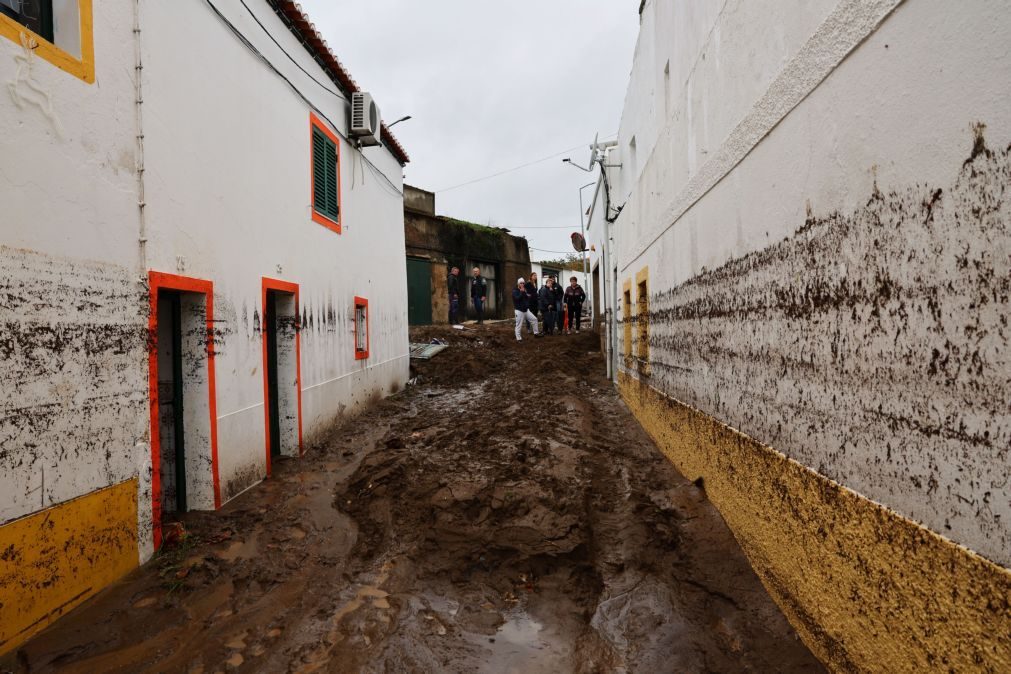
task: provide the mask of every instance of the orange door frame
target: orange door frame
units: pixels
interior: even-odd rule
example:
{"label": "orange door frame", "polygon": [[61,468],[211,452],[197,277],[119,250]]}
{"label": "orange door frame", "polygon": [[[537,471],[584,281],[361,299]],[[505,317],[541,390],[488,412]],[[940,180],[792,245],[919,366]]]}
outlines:
{"label": "orange door frame", "polygon": [[212,476],[215,509],[221,508],[220,494],[216,402],[215,360],[214,356],[213,285],[211,281],[153,271],[149,271],[149,387],[152,472],[151,484],[152,490],[152,532],[155,551],[160,548],[162,541],[162,523],[160,465],[160,444],[158,385],[158,291],[163,289],[204,294],[206,306],[206,337]]}
{"label": "orange door frame", "polygon": [[[355,311],[353,316],[355,360],[361,360],[368,359],[370,355],[370,318],[369,299],[355,295],[354,300]],[[360,305],[365,308],[365,329],[366,341],[363,352],[358,350],[357,335],[357,309]]]}
{"label": "orange door frame", "polygon": [[265,425],[266,467],[266,477],[270,478],[272,471],[270,436],[269,389],[268,372],[268,332],[266,328],[267,297],[269,289],[294,295],[296,330],[295,334],[296,358],[297,415],[299,456],[304,453],[302,434],[302,392],[300,338],[299,289],[298,284],[271,278],[263,277],[261,288],[261,331],[263,370],[263,380],[264,394],[263,398]]}

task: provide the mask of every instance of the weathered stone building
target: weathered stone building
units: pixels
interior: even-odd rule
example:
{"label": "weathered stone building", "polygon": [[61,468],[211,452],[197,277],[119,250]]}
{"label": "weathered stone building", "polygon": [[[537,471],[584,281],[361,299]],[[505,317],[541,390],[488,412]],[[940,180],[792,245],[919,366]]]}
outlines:
{"label": "weathered stone building", "polygon": [[474,318],[476,314],[469,299],[471,269],[477,265],[488,282],[488,297],[485,318],[504,318],[512,315],[511,290],[519,276],[527,276],[532,268],[526,238],[510,235],[507,230],[436,215],[434,193],[405,184],[404,203],[404,217],[408,286],[408,312],[410,324],[417,325],[448,323],[448,307],[447,277],[452,266],[460,267],[461,319]]}

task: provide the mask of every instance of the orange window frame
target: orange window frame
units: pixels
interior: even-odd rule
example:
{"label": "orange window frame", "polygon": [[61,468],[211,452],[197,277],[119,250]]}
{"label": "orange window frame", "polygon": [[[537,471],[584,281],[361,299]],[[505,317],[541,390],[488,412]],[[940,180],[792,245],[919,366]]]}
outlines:
{"label": "orange window frame", "polygon": [[149,283],[149,317],[148,326],[149,334],[148,345],[150,425],[150,438],[152,465],[151,490],[152,506],[152,533],[154,549],[159,549],[162,541],[161,480],[159,467],[161,450],[160,444],[158,381],[158,291],[162,289],[196,293],[205,295],[206,317],[206,336],[208,391],[213,492],[215,510],[221,507],[219,471],[217,425],[214,334],[213,285],[212,281],[152,271],[148,275]]}
{"label": "orange window frame", "polygon": [[[270,437],[269,389],[268,372],[268,352],[269,344],[267,331],[265,327],[261,330],[262,352],[262,365],[263,373],[266,467],[266,477],[272,477],[272,463]],[[284,292],[294,295],[296,323],[300,322],[299,305],[299,284],[263,277],[261,284],[261,315],[265,322],[267,313],[267,295],[269,290]],[[296,368],[298,443],[300,456],[304,455],[302,409],[302,394],[300,330],[296,330],[295,336],[296,354]]]}
{"label": "orange window frame", "polygon": [[[341,171],[342,164],[341,149],[341,144],[338,137],[320,117],[310,111],[309,146],[310,172],[310,209],[312,216],[312,221],[340,234],[342,230],[343,211],[342,202]],[[317,129],[330,139],[335,144],[337,155],[337,182],[338,216],[337,221],[316,211],[315,206],[315,188],[313,154],[313,132]]]}
{"label": "orange window frame", "polygon": [[[370,354],[370,316],[369,303],[368,299],[356,296],[354,299],[354,313],[353,317],[354,331],[354,341],[355,359],[360,360],[367,359]],[[365,342],[364,349],[359,349],[358,336],[358,307],[364,307],[365,311]]]}

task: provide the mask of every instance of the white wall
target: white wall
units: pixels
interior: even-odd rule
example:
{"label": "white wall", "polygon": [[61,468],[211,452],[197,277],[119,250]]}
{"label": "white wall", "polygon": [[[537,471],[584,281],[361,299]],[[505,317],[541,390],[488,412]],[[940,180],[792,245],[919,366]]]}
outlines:
{"label": "white wall", "polygon": [[[306,441],[339,415],[400,388],[408,378],[408,358],[401,166],[384,147],[364,150],[373,167],[342,140],[342,234],[337,234],[311,221],[309,105],[241,45],[204,3],[140,2],[140,52],[143,60],[144,218],[139,203],[133,2],[100,3],[94,5],[96,84],[89,85],[37,59],[12,94],[0,89],[0,290],[6,299],[0,301],[0,389],[0,524],[131,477],[140,477],[139,532],[142,559],[151,553],[151,470],[148,404],[148,270],[205,279],[214,283],[217,434],[222,502],[263,479],[266,464],[261,301],[261,278],[270,277],[300,284],[302,413]],[[345,133],[347,104],[310,81],[276,47],[235,0],[215,0],[218,7]],[[248,3],[295,59],[331,89],[336,88],[263,0]],[[367,360],[355,360],[352,331],[353,299],[357,294],[370,301],[371,353]],[[0,81],[15,80],[21,48],[0,38]],[[204,508],[214,501],[201,486],[194,502]]]}
{"label": "white wall", "polygon": [[[614,261],[602,260],[603,206],[596,202],[588,233],[598,250],[590,263],[616,267],[619,285],[649,267],[651,385],[785,452],[806,465],[1007,566],[1011,561],[1011,468],[1004,455],[1011,435],[1007,380],[1011,367],[1003,318],[1011,253],[1007,150],[1011,135],[1011,61],[1007,39],[1011,16],[1001,4],[977,0],[955,4],[937,0],[759,3],[670,3],[647,1],[616,152],[613,200],[624,207],[614,226]],[[973,150],[977,123],[990,154]],[[636,139],[637,168],[632,172],[629,141]],[[620,354],[622,330],[614,323],[613,338]],[[669,61],[671,85],[665,86],[664,69]]]}
{"label": "white wall", "polygon": [[[280,279],[300,285],[303,432],[309,439],[338,414],[398,388],[407,380],[408,366],[401,167],[387,149],[366,149],[363,155],[377,166],[371,169],[347,142],[341,141],[342,233],[338,234],[311,220],[309,106],[260,62],[229,31],[204,3],[147,3],[143,9],[145,76],[147,212],[152,269],[212,280],[215,288],[218,443],[222,499],[226,501],[263,477],[266,473],[260,298],[261,276]],[[216,0],[216,5],[310,100],[344,134],[348,105],[304,75],[260,29],[237,0]],[[264,1],[248,4],[300,65],[328,83],[314,61]],[[371,353],[368,360],[355,361],[352,328],[354,296],[370,299]]]}
{"label": "white wall", "polygon": [[94,3],[96,84],[90,85],[37,57],[26,68],[22,46],[0,37],[0,225],[0,391],[0,524],[138,475],[149,460],[146,355],[146,289],[140,276],[135,161],[133,16],[131,3]]}

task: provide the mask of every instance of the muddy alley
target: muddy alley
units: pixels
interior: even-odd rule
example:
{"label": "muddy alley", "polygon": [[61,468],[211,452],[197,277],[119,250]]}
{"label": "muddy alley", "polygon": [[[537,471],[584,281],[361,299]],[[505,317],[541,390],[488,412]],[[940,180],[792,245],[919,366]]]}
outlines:
{"label": "muddy alley", "polygon": [[415,342],[442,336],[451,346],[429,361],[416,362],[411,386],[316,440],[302,459],[276,464],[274,476],[214,513],[189,513],[180,524],[184,532],[145,566],[103,592],[0,663],[0,671],[31,672],[553,672],[809,672],[822,670],[765,592],[702,490],[676,474],[633,420],[605,378],[596,336],[588,334],[514,342],[509,325],[499,323],[464,332],[429,327],[411,334]]}

